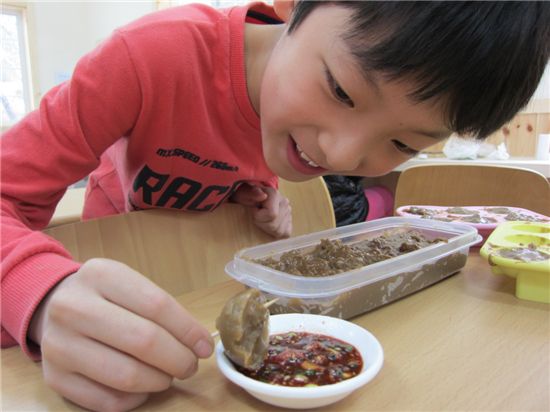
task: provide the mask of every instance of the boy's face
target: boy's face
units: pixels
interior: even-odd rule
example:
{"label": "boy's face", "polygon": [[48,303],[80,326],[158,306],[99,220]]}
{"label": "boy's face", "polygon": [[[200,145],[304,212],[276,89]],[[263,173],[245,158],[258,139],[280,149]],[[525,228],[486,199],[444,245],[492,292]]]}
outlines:
{"label": "boy's face", "polygon": [[442,107],[428,102],[414,103],[407,96],[414,84],[406,81],[388,83],[375,74],[367,81],[339,35],[346,26],[350,11],[338,6],[323,6],[314,10],[290,36],[283,34],[270,56],[262,81],[260,95],[260,109],[264,157],[274,173],[290,181],[304,181],[316,176],[332,174],[370,176],[378,176],[389,172],[421,150],[448,136],[451,132],[446,128]]}

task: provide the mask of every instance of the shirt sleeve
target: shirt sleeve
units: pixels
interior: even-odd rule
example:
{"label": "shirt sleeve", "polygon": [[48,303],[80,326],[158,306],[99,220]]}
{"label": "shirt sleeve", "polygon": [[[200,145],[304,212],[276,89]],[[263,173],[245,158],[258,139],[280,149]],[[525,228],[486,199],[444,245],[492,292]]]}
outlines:
{"label": "shirt sleeve", "polygon": [[1,171],[0,181],[1,187],[1,229],[0,233],[1,263],[2,347],[18,342],[30,357],[39,358],[39,349],[27,343],[27,330],[34,311],[48,291],[64,278],[78,270],[79,266],[60,243],[40,232],[49,222],[57,204],[69,185],[85,177],[98,166],[101,154],[118,139],[129,134],[137,121],[141,105],[140,83],[122,34],[116,31],[113,36],[79,61],[71,79],[48,92],[41,101],[40,107],[2,135],[0,155]]}

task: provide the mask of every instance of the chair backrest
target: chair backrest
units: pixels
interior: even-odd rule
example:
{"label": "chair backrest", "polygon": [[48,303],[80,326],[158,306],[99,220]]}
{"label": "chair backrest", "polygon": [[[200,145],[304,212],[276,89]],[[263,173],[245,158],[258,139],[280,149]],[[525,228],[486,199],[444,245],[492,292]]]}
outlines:
{"label": "chair backrest", "polygon": [[[60,241],[69,251],[75,260],[82,262],[94,257],[104,257],[124,262],[149,278],[171,294],[177,295],[230,279],[223,269],[236,252],[242,248],[275,240],[254,226],[249,212],[237,204],[226,204],[211,213],[182,213],[175,211],[154,209],[59,225],[45,229],[46,233]],[[293,184],[281,181],[281,190],[291,199],[293,210],[293,236],[334,227],[334,218],[328,193],[323,180],[310,183]]]}
{"label": "chair backrest", "polygon": [[293,223],[293,236],[336,227],[335,216],[331,197],[325,182],[323,178],[319,177],[308,181],[296,183],[279,179],[279,189],[290,201],[292,209]]}
{"label": "chair backrest", "polygon": [[67,189],[64,195],[57,205],[54,213],[47,227],[51,227],[74,222],[80,221],[82,215],[85,198],[86,189],[82,187],[80,188],[71,188]]}
{"label": "chair backrest", "polygon": [[395,196],[395,208],[406,205],[466,206],[502,206],[519,207],[550,216],[550,184],[544,175],[532,170],[520,168],[485,165],[459,165],[437,164],[416,166],[405,169],[398,178]]}

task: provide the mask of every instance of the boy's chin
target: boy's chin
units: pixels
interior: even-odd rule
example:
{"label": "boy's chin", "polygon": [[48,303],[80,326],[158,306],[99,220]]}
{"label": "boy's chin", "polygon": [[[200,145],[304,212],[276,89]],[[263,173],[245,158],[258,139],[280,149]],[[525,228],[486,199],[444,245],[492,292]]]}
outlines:
{"label": "boy's chin", "polygon": [[315,175],[311,176],[313,175],[308,176],[306,175],[294,176],[296,175],[286,177],[284,176],[279,175],[279,177],[285,180],[293,182],[303,182],[317,178],[320,176]]}
{"label": "boy's chin", "polygon": [[281,165],[280,162],[270,162],[269,159],[266,159],[267,166],[268,166],[272,173],[280,178],[288,181],[297,182],[304,181],[308,180],[307,176],[301,176],[295,171],[292,170],[289,165]]}
{"label": "boy's chin", "polygon": [[310,180],[321,176],[320,174],[310,175],[300,173],[289,166],[285,168],[280,168],[276,171],[272,169],[272,170],[278,177],[288,181],[295,182],[302,182]]}

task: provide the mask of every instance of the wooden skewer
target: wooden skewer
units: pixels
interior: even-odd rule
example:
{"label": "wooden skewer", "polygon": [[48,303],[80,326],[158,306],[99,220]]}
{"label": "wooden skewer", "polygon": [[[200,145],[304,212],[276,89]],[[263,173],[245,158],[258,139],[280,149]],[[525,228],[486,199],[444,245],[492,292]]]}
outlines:
{"label": "wooden skewer", "polygon": [[266,308],[268,308],[279,300],[279,298],[275,298],[269,301],[262,305]]}
{"label": "wooden skewer", "polygon": [[[275,298],[263,304],[264,307],[267,308],[268,308],[279,300],[279,298]],[[212,338],[215,338],[219,336],[219,331],[215,330],[217,331],[212,332],[211,335]]]}

